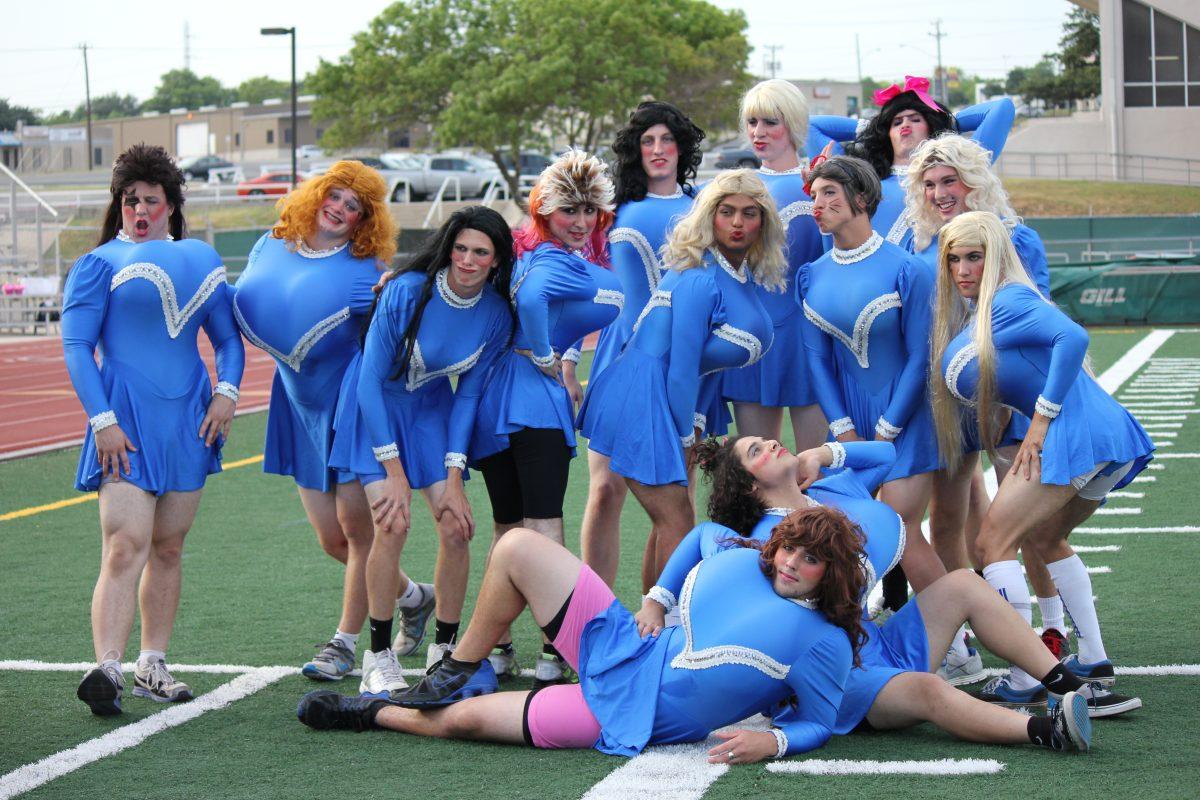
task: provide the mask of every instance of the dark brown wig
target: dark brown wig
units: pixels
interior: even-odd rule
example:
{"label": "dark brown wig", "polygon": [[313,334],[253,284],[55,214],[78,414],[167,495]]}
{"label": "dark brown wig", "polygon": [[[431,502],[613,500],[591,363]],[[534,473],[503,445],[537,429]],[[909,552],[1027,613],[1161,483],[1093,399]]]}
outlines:
{"label": "dark brown wig", "polygon": [[110,188],[111,199],[103,220],[98,246],[115,239],[122,226],[122,212],[123,194],[130,185],[138,181],[162,187],[167,201],[173,208],[168,225],[169,233],[176,239],[185,238],[187,234],[183,211],[184,201],[183,187],[185,182],[184,176],[165,149],[159,146],[140,143],[132,146],[118,156],[114,164]]}

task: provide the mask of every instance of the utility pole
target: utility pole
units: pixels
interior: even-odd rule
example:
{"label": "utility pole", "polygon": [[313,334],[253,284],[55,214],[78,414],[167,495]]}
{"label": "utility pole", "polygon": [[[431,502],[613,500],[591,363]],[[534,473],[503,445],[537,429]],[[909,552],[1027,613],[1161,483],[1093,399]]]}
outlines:
{"label": "utility pole", "polygon": [[80,45],[82,51],[85,74],[85,97],[86,113],[87,135],[87,151],[86,158],[89,172],[93,169],[93,143],[92,120],[92,111],[90,95],[90,80],[87,53],[88,45],[85,43]]}
{"label": "utility pole", "polygon": [[776,78],[781,63],[776,59],[776,53],[783,48],[779,45],[768,45],[763,48],[770,52],[764,64],[765,70],[771,78]]}
{"label": "utility pole", "polygon": [[183,32],[184,46],[183,50],[184,58],[184,70],[190,70],[190,36],[189,23],[185,20],[183,28]]}
{"label": "utility pole", "polygon": [[934,24],[935,28],[935,32],[927,34],[936,39],[937,45],[937,62],[935,84],[935,92],[936,98],[944,105],[948,105],[945,81],[945,75],[942,64],[941,39],[947,35],[941,31],[941,19],[937,19]]}

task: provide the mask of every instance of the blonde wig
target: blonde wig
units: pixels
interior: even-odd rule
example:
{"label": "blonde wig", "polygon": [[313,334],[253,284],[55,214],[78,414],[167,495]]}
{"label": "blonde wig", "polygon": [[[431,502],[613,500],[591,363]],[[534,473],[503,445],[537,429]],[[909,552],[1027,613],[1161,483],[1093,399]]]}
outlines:
{"label": "blonde wig", "polygon": [[[980,441],[993,456],[1003,414],[996,400],[995,350],[992,337],[992,303],[998,289],[1010,284],[1023,284],[1040,296],[1018,257],[1008,232],[1000,218],[991,212],[971,211],[962,214],[947,223],[940,233],[934,319],[931,333],[930,394],[938,444],[942,459],[951,472],[957,469],[962,457],[962,426],[970,417],[947,387],[942,370],[943,357],[952,340],[965,328],[972,327],[971,340],[976,347],[979,378],[974,400]],[[984,253],[984,267],[974,311],[959,293],[948,262],[949,250],[961,247],[980,248]]]}
{"label": "blonde wig", "polygon": [[585,251],[588,259],[603,266],[608,266],[607,233],[614,219],[614,207],[615,189],[607,167],[600,159],[579,149],[570,148],[542,172],[529,196],[529,221],[514,233],[515,253],[518,257],[553,238],[549,228],[548,217],[559,209],[591,205],[599,211],[597,222]]}
{"label": "blonde wig", "polygon": [[786,284],[786,233],[773,199],[761,178],[752,169],[739,169],[721,172],[702,188],[688,213],[678,222],[663,249],[664,260],[673,270],[682,271],[701,265],[706,249],[715,247],[714,217],[721,202],[731,195],[744,195],[755,201],[762,213],[762,223],[758,239],[751,247],[747,255],[747,263],[757,283],[771,290],[784,291]]}
{"label": "blonde wig", "polygon": [[280,215],[279,222],[272,228],[272,236],[290,243],[302,241],[317,231],[317,217],[322,203],[333,188],[349,189],[357,195],[362,207],[362,215],[350,238],[352,255],[357,258],[373,257],[384,267],[390,266],[397,249],[397,228],[386,203],[387,186],[377,170],[357,161],[344,160],[334,163],[325,174],[301,182],[293,192],[280,199],[277,205]]}
{"label": "blonde wig", "polygon": [[925,198],[924,175],[931,168],[945,166],[956,170],[960,181],[969,189],[965,199],[968,210],[989,212],[1000,218],[1010,232],[1021,220],[1011,206],[1008,195],[999,178],[992,170],[990,153],[973,140],[951,132],[923,141],[914,152],[910,160],[905,184],[907,213],[912,223],[915,250],[919,252],[927,248],[944,224],[936,209]]}
{"label": "blonde wig", "polygon": [[787,127],[793,148],[796,152],[802,148],[807,137],[809,113],[806,99],[800,89],[789,81],[782,79],[770,79],[759,83],[748,90],[742,99],[740,112],[743,126],[749,117],[763,117],[781,120]]}

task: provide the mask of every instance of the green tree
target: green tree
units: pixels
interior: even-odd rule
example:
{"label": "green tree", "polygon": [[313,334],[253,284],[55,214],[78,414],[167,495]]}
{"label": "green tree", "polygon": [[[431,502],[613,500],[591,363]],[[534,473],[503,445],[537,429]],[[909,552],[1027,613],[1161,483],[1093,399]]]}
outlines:
{"label": "green tree", "polygon": [[18,120],[27,124],[38,124],[39,116],[35,110],[23,106],[10,104],[6,98],[0,98],[0,130],[15,130]]}
{"label": "green tree", "polygon": [[1059,43],[1060,51],[1055,57],[1062,69],[1060,77],[1062,98],[1068,101],[1088,99],[1100,94],[1100,35],[1098,15],[1083,8],[1075,8],[1069,14],[1063,30],[1063,36]]}
{"label": "green tree", "polygon": [[[291,81],[277,80],[264,75],[244,80],[234,91],[236,100],[256,104],[261,103],[264,99],[277,98],[281,99],[290,98],[291,88]],[[298,84],[298,93],[303,93],[304,89],[303,80]]]}
{"label": "green tree", "polygon": [[215,78],[210,76],[200,77],[189,69],[175,69],[163,74],[153,96],[144,103],[144,109],[166,112],[173,108],[185,108],[194,109],[206,105],[225,105],[233,100],[234,92],[226,88]]}
{"label": "green tree", "polygon": [[[102,119],[132,116],[138,114],[141,106],[133,95],[121,95],[115,92],[92,98],[92,111],[93,119]],[[86,119],[87,113],[86,103],[81,103],[72,110],[61,112],[53,117],[46,120],[47,124],[54,124],[78,121]]]}
{"label": "green tree", "polygon": [[[744,16],[739,12],[724,12],[700,0],[592,0],[585,15],[572,0],[414,0],[389,6],[356,38],[352,51],[336,63],[322,62],[309,86],[320,96],[313,111],[318,118],[333,121],[322,140],[334,146],[356,144],[383,131],[427,122],[439,144],[477,146],[498,157],[502,150],[517,151],[556,140],[590,149],[607,140],[639,101],[654,96],[677,102],[702,123],[729,118],[736,113],[735,99],[748,83]],[[516,197],[520,176],[500,169]]]}

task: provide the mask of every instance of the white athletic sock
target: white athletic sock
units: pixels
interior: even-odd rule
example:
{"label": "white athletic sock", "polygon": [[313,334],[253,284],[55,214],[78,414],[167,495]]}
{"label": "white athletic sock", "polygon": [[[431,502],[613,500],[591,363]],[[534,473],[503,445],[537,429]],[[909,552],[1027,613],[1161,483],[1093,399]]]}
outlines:
{"label": "white athletic sock", "polygon": [[148,665],[153,663],[158,660],[165,660],[165,652],[156,650],[144,649],[140,651],[137,661],[138,665]]}
{"label": "white athletic sock", "polygon": [[410,579],[405,591],[396,601],[396,605],[397,609],[406,608],[415,608],[421,605],[425,601],[424,585]]}
{"label": "white athletic sock", "polygon": [[1075,554],[1068,558],[1046,565],[1058,590],[1066,612],[1072,619],[1078,644],[1080,660],[1085,663],[1094,663],[1108,659],[1103,643],[1092,591],[1092,584],[1083,561]]}
{"label": "white athletic sock", "polygon": [[1065,634],[1066,630],[1062,599],[1056,595],[1052,597],[1036,597],[1041,614],[1043,629],[1053,628],[1060,632]]}
{"label": "white athletic sock", "polygon": [[333,640],[340,643],[352,653],[356,653],[356,646],[359,635],[344,632],[340,630],[336,630]]}
{"label": "white athletic sock", "polygon": [[[985,580],[1003,596],[1017,611],[1026,622],[1031,625],[1032,619],[1032,611],[1031,596],[1020,563],[1015,559],[995,563],[985,566],[983,571]],[[1040,685],[1040,681],[1030,675],[1015,665],[1011,665],[1011,674],[1010,685],[1017,690],[1027,690]]]}
{"label": "white athletic sock", "polygon": [[966,626],[964,623],[956,632],[952,639],[950,646],[949,651],[957,656],[961,659],[969,658],[970,654],[966,639]]}

